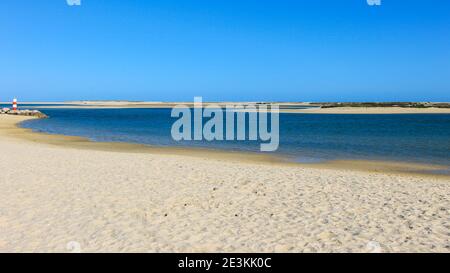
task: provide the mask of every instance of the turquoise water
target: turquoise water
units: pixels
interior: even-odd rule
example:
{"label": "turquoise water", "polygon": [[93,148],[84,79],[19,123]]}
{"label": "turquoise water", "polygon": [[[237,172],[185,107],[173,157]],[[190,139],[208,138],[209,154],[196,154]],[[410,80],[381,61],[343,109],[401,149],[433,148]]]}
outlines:
{"label": "turquoise water", "polygon": [[[347,159],[391,160],[398,161],[437,164],[450,166],[450,114],[365,115],[301,114],[280,114],[280,147],[275,153],[299,162],[317,162],[326,160]],[[176,142],[171,137],[171,127],[176,118],[171,118],[169,109],[46,109],[44,105],[42,111],[51,117],[49,119],[33,120],[22,123],[23,127],[46,133],[86,137],[94,141],[109,141],[139,143],[151,145],[167,146],[198,147],[239,151],[259,152],[260,142],[246,141],[186,141]]]}

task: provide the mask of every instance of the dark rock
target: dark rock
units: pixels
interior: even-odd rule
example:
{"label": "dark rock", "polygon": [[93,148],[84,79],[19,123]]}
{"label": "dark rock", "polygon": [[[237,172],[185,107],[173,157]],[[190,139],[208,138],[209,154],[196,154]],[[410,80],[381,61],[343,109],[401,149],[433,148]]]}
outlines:
{"label": "dark rock", "polygon": [[16,115],[25,116],[31,116],[39,118],[48,118],[48,116],[41,112],[37,110],[11,110],[8,108],[3,108],[2,110],[1,108],[0,114]]}

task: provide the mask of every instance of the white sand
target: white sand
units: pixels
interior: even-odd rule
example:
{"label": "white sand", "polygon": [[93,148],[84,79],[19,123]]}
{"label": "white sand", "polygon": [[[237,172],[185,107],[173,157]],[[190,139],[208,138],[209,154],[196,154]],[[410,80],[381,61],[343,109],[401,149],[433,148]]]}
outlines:
{"label": "white sand", "polygon": [[286,110],[282,110],[282,112],[289,113],[300,113],[323,114],[450,114],[450,108],[436,108],[432,107],[428,108],[415,108],[393,107],[337,107],[333,108],[318,108],[302,109]]}
{"label": "white sand", "polygon": [[24,140],[13,135],[25,133],[23,129],[12,129],[11,123],[23,118],[0,116],[0,252],[66,252],[68,247],[80,245],[82,252],[192,252],[208,251],[219,252],[366,252],[374,250],[388,252],[450,252],[450,179],[427,176],[373,173],[353,170],[330,170],[280,164],[276,165],[173,155],[100,151],[68,148]]}

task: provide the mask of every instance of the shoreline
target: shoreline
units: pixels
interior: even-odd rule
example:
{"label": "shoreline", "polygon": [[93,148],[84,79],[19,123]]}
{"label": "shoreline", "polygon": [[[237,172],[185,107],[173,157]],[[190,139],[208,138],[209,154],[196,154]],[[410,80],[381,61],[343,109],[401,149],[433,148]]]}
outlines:
{"label": "shoreline", "polygon": [[[146,153],[158,155],[186,156],[195,158],[206,159],[212,158],[216,160],[227,161],[242,163],[253,163],[288,166],[314,169],[347,170],[360,171],[372,173],[386,173],[447,178],[450,176],[447,172],[449,167],[442,165],[424,164],[398,161],[376,160],[341,160],[325,161],[317,163],[306,163],[296,162],[280,155],[251,153],[253,152],[219,150],[199,147],[192,148],[186,147],[160,147],[136,143],[116,142],[97,142],[84,137],[72,136],[35,132],[30,129],[20,127],[20,123],[27,120],[36,119],[33,117],[18,117],[16,121],[12,124],[14,127],[12,131],[15,138],[45,144],[74,149],[78,149],[128,153]],[[438,173],[443,170],[446,173]],[[5,127],[0,127],[3,131]]]}
{"label": "shoreline", "polygon": [[381,114],[450,114],[450,108],[412,108],[390,107],[337,107],[335,108],[314,108],[310,109],[288,110],[283,110],[283,112],[280,109],[280,112],[284,113],[319,114],[370,114],[374,115]]}
{"label": "shoreline", "polygon": [[118,142],[105,142],[93,141],[84,137],[62,135],[60,134],[51,134],[40,132],[35,132],[31,129],[20,127],[20,123],[35,118],[27,118],[23,117],[13,124],[14,127],[9,126],[13,131],[13,136],[18,139],[56,146],[77,149],[117,152],[130,153],[142,153],[182,156],[186,156],[200,158],[211,158],[223,160],[230,160],[240,162],[279,164],[287,164],[291,163],[287,159],[277,156],[264,154],[260,154],[248,152],[228,151],[216,150],[198,147],[199,148],[169,147],[160,147],[136,143]]}
{"label": "shoreline", "polygon": [[[272,104],[280,106],[280,113],[299,114],[450,114],[450,108],[442,108],[432,107],[422,108],[385,106],[387,107],[365,107],[361,106],[355,107],[341,107],[323,108],[319,105],[307,103],[267,103],[268,105]],[[22,104],[34,105],[44,104],[44,107],[34,106],[29,106],[35,108],[62,109],[131,109],[135,108],[148,109],[170,109],[177,105],[184,105],[191,108],[194,106],[193,102],[128,102],[124,101],[110,102],[95,102],[89,101],[85,102],[77,101],[72,102],[23,102]],[[257,102],[203,102],[204,107],[210,104],[215,104],[224,107],[228,104],[233,105],[257,105]]]}

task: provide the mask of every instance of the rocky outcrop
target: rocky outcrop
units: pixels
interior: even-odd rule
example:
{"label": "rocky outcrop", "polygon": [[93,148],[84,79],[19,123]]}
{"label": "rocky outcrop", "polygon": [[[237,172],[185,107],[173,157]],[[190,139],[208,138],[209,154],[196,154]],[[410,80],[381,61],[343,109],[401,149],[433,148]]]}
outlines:
{"label": "rocky outcrop", "polygon": [[0,110],[0,114],[16,115],[25,116],[31,116],[39,118],[48,118],[48,116],[41,112],[37,110],[12,110],[8,108],[4,108]]}

